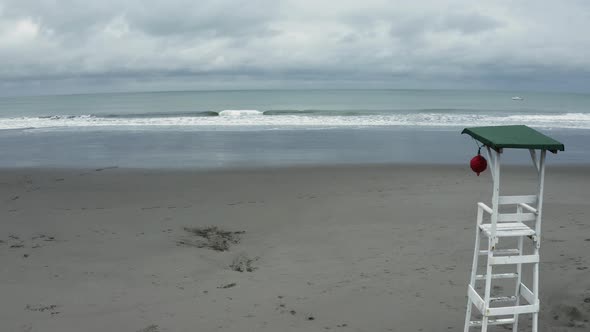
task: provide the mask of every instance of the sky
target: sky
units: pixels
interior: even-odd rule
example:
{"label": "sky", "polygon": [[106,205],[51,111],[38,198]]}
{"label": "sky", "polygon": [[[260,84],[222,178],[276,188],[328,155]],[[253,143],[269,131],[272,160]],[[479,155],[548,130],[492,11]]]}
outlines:
{"label": "sky", "polygon": [[562,0],[484,1],[462,0],[447,1],[339,0],[159,0],[0,0],[0,95],[59,94],[97,92],[179,90],[329,88],[485,89],[590,92],[590,1]]}

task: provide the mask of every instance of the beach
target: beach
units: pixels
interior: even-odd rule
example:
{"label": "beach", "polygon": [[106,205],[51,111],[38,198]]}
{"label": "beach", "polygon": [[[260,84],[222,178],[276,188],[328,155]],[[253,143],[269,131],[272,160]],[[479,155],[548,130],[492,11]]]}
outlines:
{"label": "beach", "polygon": [[590,1],[555,2],[445,1],[259,1],[82,1],[0,1],[0,332],[410,332],[473,331],[590,332],[590,68]]}
{"label": "beach", "polygon": [[[491,181],[489,171],[478,177],[465,165],[387,164],[381,165],[316,166],[205,170],[134,169],[113,167],[74,169],[20,168],[0,170],[0,207],[3,216],[0,249],[0,331],[353,331],[462,331],[475,230],[476,201],[490,201]],[[590,174],[588,166],[548,165],[546,180],[541,253],[540,331],[582,331],[590,327],[590,225],[587,220]],[[509,166],[502,176],[502,189],[511,194],[527,194],[535,191],[535,173],[531,167]],[[494,286],[494,292],[511,291],[511,286]],[[523,315],[521,326],[527,326],[530,315]]]}

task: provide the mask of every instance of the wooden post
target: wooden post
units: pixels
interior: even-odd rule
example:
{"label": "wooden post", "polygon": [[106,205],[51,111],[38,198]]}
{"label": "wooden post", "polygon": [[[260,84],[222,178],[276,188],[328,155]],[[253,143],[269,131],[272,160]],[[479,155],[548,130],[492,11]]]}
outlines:
{"label": "wooden post", "polygon": [[[539,255],[540,250],[541,238],[542,211],[543,207],[544,180],[545,170],[545,166],[546,150],[542,150],[538,164],[538,191],[537,212],[537,216],[535,226],[534,251],[535,255]],[[540,304],[539,301],[539,262],[534,264],[533,281],[533,293],[536,304]],[[538,332],[538,311],[533,313],[532,324],[532,332]]]}
{"label": "wooden post", "polygon": [[[493,177],[492,211],[491,218],[491,234],[488,239],[488,259],[486,271],[486,281],[484,295],[484,302],[486,305],[486,310],[490,302],[492,277],[492,266],[490,263],[494,256],[495,247],[497,243],[496,232],[498,218],[500,189],[500,166],[501,154],[499,151],[495,151],[491,154],[495,154],[492,171]],[[486,332],[487,330],[489,318],[485,313],[482,322],[482,332]]]}

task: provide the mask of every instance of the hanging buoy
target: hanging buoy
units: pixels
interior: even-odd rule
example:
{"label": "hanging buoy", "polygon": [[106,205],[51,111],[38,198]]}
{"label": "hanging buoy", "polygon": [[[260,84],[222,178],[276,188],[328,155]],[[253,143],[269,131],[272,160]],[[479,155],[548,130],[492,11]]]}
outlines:
{"label": "hanging buoy", "polygon": [[471,169],[478,174],[476,175],[479,176],[481,172],[485,171],[487,167],[487,162],[485,158],[480,154],[480,150],[479,148],[477,156],[471,159],[470,164]]}

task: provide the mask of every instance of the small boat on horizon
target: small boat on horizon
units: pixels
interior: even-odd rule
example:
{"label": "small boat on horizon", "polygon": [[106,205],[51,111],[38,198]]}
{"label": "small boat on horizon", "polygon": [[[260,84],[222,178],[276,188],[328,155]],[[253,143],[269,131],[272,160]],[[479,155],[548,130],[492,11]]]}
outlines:
{"label": "small boat on horizon", "polygon": [[525,99],[519,96],[514,96],[510,99],[517,101],[521,101]]}

